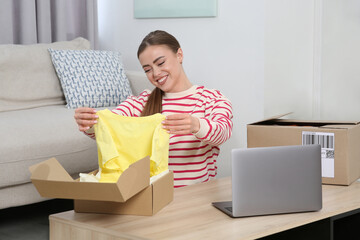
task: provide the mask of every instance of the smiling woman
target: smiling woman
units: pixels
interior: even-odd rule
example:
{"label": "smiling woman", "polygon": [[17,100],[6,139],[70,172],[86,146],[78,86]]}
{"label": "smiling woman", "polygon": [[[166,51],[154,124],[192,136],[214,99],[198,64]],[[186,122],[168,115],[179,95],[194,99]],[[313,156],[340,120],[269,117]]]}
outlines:
{"label": "smiling woman", "polygon": [[164,31],[154,31],[147,35],[140,44],[137,55],[142,66],[149,80],[156,88],[149,97],[149,100],[145,106],[144,110],[142,112],[141,116],[151,115],[157,113],[161,113],[162,101],[163,92],[179,92],[190,88],[192,85],[186,75],[182,66],[183,56],[183,52],[176,38]]}
{"label": "smiling woman", "polygon": [[[217,173],[216,161],[220,151],[219,146],[230,138],[232,130],[232,109],[231,102],[217,90],[208,89],[203,86],[192,85],[185,73],[182,65],[183,59],[183,52],[176,38],[166,32],[157,30],[148,34],[141,43],[138,50],[138,58],[149,80],[156,87],[153,91],[145,90],[138,96],[131,96],[111,111],[116,114],[133,117],[141,117],[161,113],[167,117],[162,123],[163,127],[170,133],[169,148],[169,168],[174,174],[174,187],[181,187],[200,182],[205,182],[215,177]],[[92,126],[96,123],[97,116],[95,110],[90,108],[78,108],[75,114],[75,118],[81,130],[91,137],[95,138]]]}

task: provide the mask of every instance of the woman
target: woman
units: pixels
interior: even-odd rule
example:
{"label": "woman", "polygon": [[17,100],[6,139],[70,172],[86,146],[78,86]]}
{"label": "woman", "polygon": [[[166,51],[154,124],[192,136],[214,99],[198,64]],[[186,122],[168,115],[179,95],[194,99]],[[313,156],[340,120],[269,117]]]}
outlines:
{"label": "woman", "polygon": [[[138,96],[131,96],[112,111],[117,114],[134,117],[146,116],[158,113],[163,113],[166,117],[162,126],[170,133],[169,154],[169,169],[174,172],[174,187],[181,187],[200,182],[204,182],[216,176],[217,171],[216,160],[220,150],[219,146],[231,136],[232,126],[232,109],[230,101],[223,96],[219,91],[208,89],[202,86],[192,85],[185,73],[182,65],[183,59],[183,52],[176,38],[164,31],[158,30],[150,33],[145,37],[139,47],[137,55],[140,63],[149,80],[155,87],[154,91],[145,90]],[[96,110],[91,108],[78,108],[75,112],[75,118],[80,130],[84,132],[91,137],[95,137],[91,127],[97,122]]]}

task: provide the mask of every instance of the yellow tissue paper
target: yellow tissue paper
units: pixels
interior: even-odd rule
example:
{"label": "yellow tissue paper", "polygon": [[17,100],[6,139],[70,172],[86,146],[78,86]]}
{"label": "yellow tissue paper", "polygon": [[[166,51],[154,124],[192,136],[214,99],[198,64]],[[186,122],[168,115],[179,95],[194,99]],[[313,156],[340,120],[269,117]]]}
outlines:
{"label": "yellow tissue paper", "polygon": [[128,117],[115,114],[106,109],[96,112],[99,117],[94,127],[98,149],[98,155],[100,178],[100,182],[116,182],[123,171],[124,171],[133,163],[147,156],[150,156],[150,177],[154,176],[168,169],[169,135],[166,130],[162,128],[161,122],[165,119],[164,115],[159,114],[143,117]]}

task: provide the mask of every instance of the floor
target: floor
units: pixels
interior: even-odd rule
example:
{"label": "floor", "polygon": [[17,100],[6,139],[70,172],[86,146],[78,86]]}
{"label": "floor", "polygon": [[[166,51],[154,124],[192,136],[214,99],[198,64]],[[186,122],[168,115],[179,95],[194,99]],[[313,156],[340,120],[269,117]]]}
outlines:
{"label": "floor", "polygon": [[57,199],[55,200],[50,200],[39,203],[18,207],[5,209],[0,210],[0,239],[3,240],[49,240],[49,223],[48,218],[51,214],[65,211],[73,209],[73,200],[63,200]]}

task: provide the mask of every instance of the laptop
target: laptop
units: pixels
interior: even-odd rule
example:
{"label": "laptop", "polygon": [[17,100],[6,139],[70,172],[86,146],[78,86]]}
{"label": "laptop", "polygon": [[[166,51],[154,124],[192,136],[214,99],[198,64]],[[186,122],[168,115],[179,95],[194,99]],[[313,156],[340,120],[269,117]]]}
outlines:
{"label": "laptop", "polygon": [[321,164],[321,149],[320,145],[303,145],[299,146],[289,146],[237,149],[232,149],[232,201],[220,202],[213,202],[212,205],[232,217],[241,217],[299,212],[316,211],[322,209],[322,187]]}

